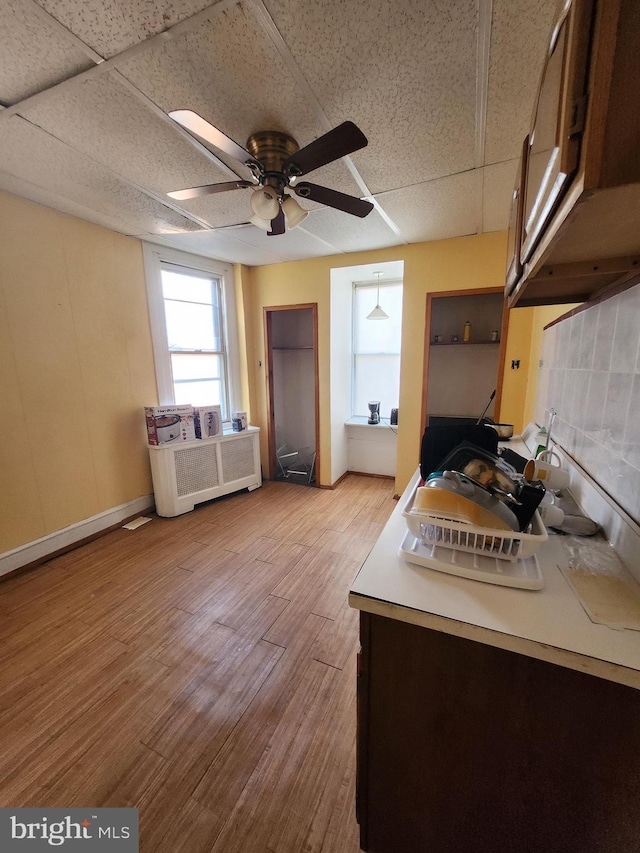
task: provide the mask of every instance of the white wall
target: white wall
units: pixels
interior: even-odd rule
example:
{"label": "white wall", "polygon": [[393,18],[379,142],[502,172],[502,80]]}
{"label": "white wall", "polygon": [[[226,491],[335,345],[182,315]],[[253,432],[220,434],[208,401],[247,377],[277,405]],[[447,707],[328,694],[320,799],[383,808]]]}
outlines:
{"label": "white wall", "polygon": [[351,424],[347,427],[348,437],[348,470],[355,472],[391,476],[395,476],[397,455],[397,427],[391,427],[387,424],[375,425],[364,424],[360,425]]}

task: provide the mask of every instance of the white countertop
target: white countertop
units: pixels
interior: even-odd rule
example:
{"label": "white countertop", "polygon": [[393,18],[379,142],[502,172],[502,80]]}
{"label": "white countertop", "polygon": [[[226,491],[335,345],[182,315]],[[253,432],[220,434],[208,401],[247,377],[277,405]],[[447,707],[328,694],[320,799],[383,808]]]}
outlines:
{"label": "white countertop", "polygon": [[349,604],[354,608],[484,643],[585,672],[640,689],[640,631],[616,630],[592,622],[558,567],[566,559],[560,536],[550,534],[548,541],[540,546],[537,555],[544,577],[545,587],[538,591],[516,589],[453,576],[407,562],[398,556],[398,549],[407,530],[401,509],[420,478],[417,472],[355,580],[350,591]]}

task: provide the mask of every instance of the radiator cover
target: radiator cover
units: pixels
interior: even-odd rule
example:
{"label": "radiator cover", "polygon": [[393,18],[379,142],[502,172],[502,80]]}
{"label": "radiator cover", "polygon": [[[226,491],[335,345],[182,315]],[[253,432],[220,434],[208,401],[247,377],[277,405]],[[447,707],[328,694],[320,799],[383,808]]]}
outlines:
{"label": "radiator cover", "polygon": [[196,504],[245,488],[254,489],[262,485],[259,445],[259,428],[251,427],[239,433],[229,433],[212,438],[174,444],[149,447],[151,467],[157,514],[164,517],[173,517],[193,510]]}

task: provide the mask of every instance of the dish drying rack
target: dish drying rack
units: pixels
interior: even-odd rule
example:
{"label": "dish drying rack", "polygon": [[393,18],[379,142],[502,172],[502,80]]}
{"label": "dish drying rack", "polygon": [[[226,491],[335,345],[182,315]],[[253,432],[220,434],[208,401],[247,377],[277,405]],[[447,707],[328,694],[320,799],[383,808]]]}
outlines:
{"label": "dish drying rack", "polygon": [[534,515],[528,532],[508,531],[484,528],[422,512],[411,512],[417,490],[413,490],[402,511],[408,530],[400,548],[400,556],[411,562],[441,571],[486,582],[531,589],[540,589],[543,585],[543,577],[535,553],[539,546],[548,539],[548,535],[537,510]]}

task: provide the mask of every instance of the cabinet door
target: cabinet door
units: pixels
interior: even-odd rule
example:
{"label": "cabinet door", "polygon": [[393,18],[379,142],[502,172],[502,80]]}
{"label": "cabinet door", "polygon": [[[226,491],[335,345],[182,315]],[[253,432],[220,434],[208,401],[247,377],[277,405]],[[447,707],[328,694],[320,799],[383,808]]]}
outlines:
{"label": "cabinet door", "polygon": [[580,145],[584,122],[586,76],[592,12],[592,3],[587,0],[567,0],[553,30],[539,90],[529,142],[523,212],[523,240],[521,258],[523,263],[529,259],[554,208],[570,184],[579,164]]}
{"label": "cabinet door", "polygon": [[511,201],[507,248],[507,267],[505,289],[505,295],[509,296],[520,278],[522,269],[520,250],[522,241],[523,201],[526,182],[528,152],[529,148],[529,135],[523,141],[523,147]]}

